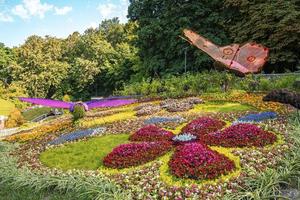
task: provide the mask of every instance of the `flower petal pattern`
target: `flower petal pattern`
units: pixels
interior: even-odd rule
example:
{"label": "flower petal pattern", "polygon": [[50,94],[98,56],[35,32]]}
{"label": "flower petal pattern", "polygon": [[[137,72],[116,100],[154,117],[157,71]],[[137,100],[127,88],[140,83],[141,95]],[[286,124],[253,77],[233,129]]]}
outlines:
{"label": "flower petal pattern", "polygon": [[273,144],[277,139],[276,135],[272,133],[265,131],[261,129],[255,125],[251,124],[238,124],[230,126],[222,131],[218,131],[213,133],[208,134],[203,138],[203,142],[209,145],[228,147],[262,147],[271,144]]}
{"label": "flower petal pattern", "polygon": [[154,141],[171,141],[171,140],[174,136],[173,132],[167,131],[154,125],[149,125],[140,129],[132,135],[130,136],[130,140],[133,141],[142,141],[144,142],[149,141],[147,142]]}
{"label": "flower petal pattern", "polygon": [[177,146],[176,151],[169,162],[170,172],[177,177],[181,178],[202,179],[213,179],[223,174],[226,174],[232,171],[235,167],[234,162],[230,160],[225,156],[217,152],[210,149],[205,145],[200,143],[189,143],[182,146]]}
{"label": "flower petal pattern", "polygon": [[171,174],[179,178],[187,178],[199,180],[210,179],[214,179],[231,172],[236,168],[234,162],[225,156],[211,149],[208,145],[212,146],[235,147],[262,147],[269,144],[273,144],[277,138],[274,134],[263,130],[253,124],[235,124],[222,130],[226,123],[220,120],[207,117],[200,117],[187,124],[181,131],[181,135],[175,135],[171,132],[155,126],[156,125],[149,125],[142,128],[130,136],[130,140],[135,142],[137,141],[142,143],[133,143],[121,145],[117,147],[109,154],[104,159],[104,165],[108,167],[120,169],[147,163],[167,153],[172,147],[176,148],[175,152],[168,163]]}
{"label": "flower petal pattern", "polygon": [[120,169],[129,167],[136,166],[147,163],[148,162],[154,160],[168,152],[172,147],[172,143],[163,141],[164,142],[147,142],[137,143],[123,144],[113,149],[113,151],[106,156],[103,161],[104,165],[107,167]]}
{"label": "flower petal pattern", "polygon": [[197,136],[200,138],[204,135],[208,134],[208,133],[216,131],[221,129],[227,124],[223,121],[219,120],[208,117],[201,117],[195,120],[194,120],[185,126],[182,130],[182,132],[186,133],[190,133]]}

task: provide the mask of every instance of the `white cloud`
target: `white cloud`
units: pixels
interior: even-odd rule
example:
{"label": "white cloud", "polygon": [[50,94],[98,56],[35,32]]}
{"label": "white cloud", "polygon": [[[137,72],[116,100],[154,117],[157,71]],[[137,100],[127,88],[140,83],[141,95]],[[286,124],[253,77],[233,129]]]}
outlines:
{"label": "white cloud", "polygon": [[71,11],[72,11],[72,7],[68,6],[66,6],[61,8],[55,7],[55,14],[58,15],[65,15]]}
{"label": "white cloud", "polygon": [[42,3],[41,0],[23,0],[22,3],[17,5],[11,10],[13,14],[18,16],[22,18],[23,19],[30,19],[30,18],[35,16],[41,18],[39,19],[43,19],[46,13],[50,11],[54,11],[54,14],[59,15],[64,15],[71,11],[73,7],[67,6],[60,8],[56,7],[53,5],[46,3]]}
{"label": "white cloud", "polygon": [[126,22],[127,20],[126,16],[127,14],[127,10],[129,3],[129,1],[127,0],[119,0],[119,3],[117,4],[113,4],[109,2],[108,2],[105,4],[99,4],[97,8],[97,9],[100,13],[102,20],[105,19],[110,19],[116,17],[118,17],[121,22]]}
{"label": "white cloud", "polygon": [[46,3],[41,3],[40,0],[23,0],[23,2],[25,6],[29,12],[32,16],[39,16],[40,18],[44,18],[45,13],[48,11],[52,10],[53,7],[54,6]]}
{"label": "white cloud", "polygon": [[0,13],[0,22],[12,22],[13,20],[13,18],[11,16],[4,13]]}
{"label": "white cloud", "polygon": [[15,6],[12,10],[12,12],[13,14],[18,16],[24,19],[26,19],[30,18],[30,16],[28,12],[24,7],[23,5],[19,5]]}

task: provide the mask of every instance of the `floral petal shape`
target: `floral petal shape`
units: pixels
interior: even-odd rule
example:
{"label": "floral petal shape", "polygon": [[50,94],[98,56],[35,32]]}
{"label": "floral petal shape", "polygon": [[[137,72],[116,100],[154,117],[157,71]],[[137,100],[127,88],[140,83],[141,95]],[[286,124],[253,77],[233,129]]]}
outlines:
{"label": "floral petal shape", "polygon": [[277,137],[273,133],[265,131],[255,125],[251,124],[247,124],[241,123],[243,124],[239,124],[233,125],[227,128],[222,131],[220,131],[206,135],[203,140],[207,145],[221,146],[226,147],[262,147],[267,145],[272,144],[277,140]]}
{"label": "floral petal shape", "polygon": [[217,178],[221,175],[226,174],[230,172],[236,168],[233,161],[229,159],[225,156],[217,152],[210,149],[205,145],[200,143],[194,143],[188,143],[184,145],[177,147],[175,152],[170,161],[169,160],[169,165],[171,173],[177,177],[182,178],[189,178],[198,180],[211,179]]}
{"label": "floral petal shape", "polygon": [[200,138],[204,135],[208,134],[208,133],[216,131],[221,129],[227,124],[223,121],[219,120],[208,117],[201,117],[199,118],[194,120],[185,126],[182,130],[182,132],[186,133],[190,133],[197,136]]}
{"label": "floral petal shape", "polygon": [[171,140],[174,136],[173,132],[167,131],[154,125],[149,125],[140,129],[132,135],[130,136],[130,140],[133,141],[144,141],[142,142],[151,141],[171,141]]}
{"label": "floral petal shape", "polygon": [[152,142],[132,143],[119,145],[119,146],[113,149],[113,151],[106,156],[103,161],[104,165],[107,167],[120,169],[129,167],[136,166],[147,163],[148,162],[154,160],[168,152],[172,147],[172,143],[163,141],[164,142]]}

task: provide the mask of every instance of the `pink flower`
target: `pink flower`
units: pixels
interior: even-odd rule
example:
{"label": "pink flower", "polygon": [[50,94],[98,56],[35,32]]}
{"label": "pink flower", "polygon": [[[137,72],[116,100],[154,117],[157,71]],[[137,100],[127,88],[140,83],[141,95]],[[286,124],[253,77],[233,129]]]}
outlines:
{"label": "pink flower", "polygon": [[103,162],[105,166],[113,168],[123,168],[140,165],[156,159],[176,147],[176,149],[169,162],[170,172],[174,175],[181,178],[204,179],[213,179],[223,174],[229,173],[236,168],[233,161],[224,155],[210,149],[207,145],[218,145],[228,147],[253,146],[264,146],[276,142],[276,136],[269,132],[267,132],[252,124],[237,124],[223,130],[219,130],[225,126],[225,122],[207,117],[201,117],[187,124],[182,130],[183,133],[188,133],[196,135],[199,138],[195,141],[189,142],[178,145],[172,145],[172,139],[175,135],[170,132],[152,125],[147,126],[142,128],[129,137],[132,142],[137,141],[141,143],[135,143],[123,144],[117,147],[104,158]]}

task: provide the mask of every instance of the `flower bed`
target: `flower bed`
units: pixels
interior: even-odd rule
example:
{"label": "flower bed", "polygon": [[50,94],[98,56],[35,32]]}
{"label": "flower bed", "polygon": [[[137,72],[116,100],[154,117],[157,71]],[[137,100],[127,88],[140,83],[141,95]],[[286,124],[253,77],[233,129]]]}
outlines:
{"label": "flower bed", "polygon": [[66,120],[64,121],[60,121],[41,126],[38,127],[28,131],[24,131],[24,132],[9,136],[4,140],[11,142],[25,142],[36,139],[40,138],[45,135],[49,133],[51,133],[61,131],[71,126],[72,124],[70,120]]}
{"label": "flower bed", "polygon": [[251,146],[262,147],[271,144],[273,144],[277,139],[276,135],[270,132],[265,131],[256,126],[252,124],[237,124],[231,126],[227,128],[222,131],[219,131],[205,135],[202,139],[206,144],[210,145],[214,145],[226,147],[253,147]]}
{"label": "flower bed", "polygon": [[172,100],[166,100],[160,103],[161,107],[165,109],[169,112],[180,112],[190,110],[192,107],[193,109],[193,104],[190,103],[182,100],[176,100],[170,99]]}
{"label": "flower bed", "polygon": [[175,153],[169,162],[170,172],[177,177],[181,178],[202,179],[212,179],[216,178],[221,175],[226,174],[230,172],[235,169],[234,162],[228,159],[228,158],[221,154],[208,148],[204,145],[199,143],[190,143],[182,146],[178,146]]}
{"label": "flower bed", "polygon": [[148,119],[147,119],[143,122],[146,124],[156,124],[160,123],[173,122],[181,123],[185,121],[185,119],[181,117],[177,116],[173,117],[152,117]]}
{"label": "flower bed", "polygon": [[250,123],[261,122],[269,119],[273,119],[277,118],[277,114],[274,112],[260,112],[262,113],[253,114],[249,114],[245,116],[238,118],[236,122],[234,123]]}
{"label": "flower bed", "polygon": [[141,143],[136,143],[124,144],[117,147],[103,159],[103,164],[107,167],[120,169],[139,165],[144,164],[157,158],[163,155],[169,151],[172,147],[171,143],[169,142],[145,142]]}
{"label": "flower bed", "polygon": [[174,135],[172,132],[164,130],[164,129],[157,127],[154,125],[149,125],[140,129],[132,135],[130,136],[130,140],[133,141],[145,141],[143,142],[150,141],[170,141]]}
{"label": "flower bed", "polygon": [[153,104],[149,104],[142,106],[135,109],[136,111],[137,109],[136,115],[138,116],[142,116],[149,115],[159,112],[161,110],[160,106],[152,105]]}
{"label": "flower bed", "polygon": [[100,134],[103,134],[105,132],[106,128],[101,127],[97,127],[99,128],[89,129],[81,130],[72,132],[67,134],[65,134],[52,141],[47,144],[51,145],[57,145],[77,140],[88,137]]}
{"label": "flower bed", "polygon": [[200,138],[204,135],[208,134],[208,133],[216,131],[221,129],[227,124],[223,121],[219,120],[208,117],[201,117],[195,120],[194,120],[185,126],[182,130],[182,132],[186,133],[190,133],[199,137]]}

